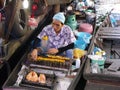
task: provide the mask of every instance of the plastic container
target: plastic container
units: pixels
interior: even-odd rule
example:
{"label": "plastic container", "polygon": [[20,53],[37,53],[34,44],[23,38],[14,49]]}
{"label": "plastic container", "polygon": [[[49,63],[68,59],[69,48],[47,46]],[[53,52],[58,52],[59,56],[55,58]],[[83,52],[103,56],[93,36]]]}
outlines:
{"label": "plastic container", "polygon": [[102,60],[98,59],[100,60],[91,60],[92,65],[93,64],[97,63],[99,65],[100,69],[104,69],[105,60]]}
{"label": "plastic container", "polygon": [[100,55],[88,55],[88,58],[92,59],[91,60],[91,64],[93,64],[97,63],[102,70],[104,67],[105,62],[105,58]]}
{"label": "plastic container", "polygon": [[72,30],[76,30],[77,26],[76,15],[74,14],[69,15],[67,16],[65,24],[71,27]]}
{"label": "plastic container", "polygon": [[81,32],[85,32],[92,33],[93,31],[93,26],[91,24],[87,23],[83,23],[79,25],[79,30],[77,31]]}
{"label": "plastic container", "polygon": [[100,73],[100,68],[98,64],[99,63],[95,63],[91,65],[92,73]]}
{"label": "plastic container", "polygon": [[45,53],[47,51],[48,43],[48,36],[44,36],[41,41],[41,48],[43,53]]}
{"label": "plastic container", "polygon": [[76,68],[80,68],[80,66],[81,62],[79,58],[75,59],[75,64],[76,62],[75,66]]}

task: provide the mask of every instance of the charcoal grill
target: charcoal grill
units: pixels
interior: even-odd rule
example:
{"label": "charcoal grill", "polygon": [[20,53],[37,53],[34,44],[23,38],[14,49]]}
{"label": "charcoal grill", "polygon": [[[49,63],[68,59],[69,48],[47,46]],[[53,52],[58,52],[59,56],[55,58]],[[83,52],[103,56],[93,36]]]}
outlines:
{"label": "charcoal grill", "polygon": [[52,61],[46,60],[48,61],[44,60],[37,60],[39,61],[27,60],[26,64],[27,63],[30,67],[31,68],[40,68],[44,69],[53,70],[59,71],[68,72],[70,70],[72,63],[72,59],[68,60],[66,60],[63,62],[59,62],[59,58],[57,62],[57,59],[56,61]]}

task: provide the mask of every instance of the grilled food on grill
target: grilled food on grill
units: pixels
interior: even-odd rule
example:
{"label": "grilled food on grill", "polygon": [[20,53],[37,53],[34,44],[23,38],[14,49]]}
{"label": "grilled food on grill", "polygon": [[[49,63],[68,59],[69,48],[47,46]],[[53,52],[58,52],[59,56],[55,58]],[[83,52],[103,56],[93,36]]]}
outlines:
{"label": "grilled food on grill", "polygon": [[45,74],[40,74],[38,78],[38,82],[44,84],[46,83],[46,78]]}
{"label": "grilled food on grill", "polygon": [[66,59],[67,60],[70,60],[70,58],[65,57],[61,56],[51,55],[47,55],[47,57],[38,56],[37,60],[39,61],[40,60],[48,61],[55,62],[60,62],[64,63]]}
{"label": "grilled food on grill", "polygon": [[64,63],[66,61],[63,59],[58,59],[54,58],[44,57],[38,56],[37,60],[39,61],[40,60],[48,61],[55,62],[60,62]]}
{"label": "grilled food on grill", "polygon": [[55,55],[46,55],[50,58],[58,59],[69,60],[71,59],[66,57]]}
{"label": "grilled food on grill", "polygon": [[32,71],[28,73],[26,77],[26,78],[28,81],[37,82],[38,80],[38,76],[36,72]]}

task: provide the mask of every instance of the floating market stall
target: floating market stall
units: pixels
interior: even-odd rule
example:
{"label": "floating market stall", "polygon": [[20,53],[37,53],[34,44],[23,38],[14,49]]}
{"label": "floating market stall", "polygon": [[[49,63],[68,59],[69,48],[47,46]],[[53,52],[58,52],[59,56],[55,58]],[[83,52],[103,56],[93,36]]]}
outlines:
{"label": "floating market stall", "polygon": [[[4,84],[3,86],[3,90],[11,90],[9,89],[16,90],[63,90],[61,89],[65,90],[69,89],[70,90],[74,90],[79,88],[79,86],[77,87],[78,84],[81,78],[83,73],[83,69],[86,61],[86,55],[90,50],[89,49],[90,44],[91,46],[91,41],[93,41],[93,39],[92,35],[94,32],[94,25],[93,23],[95,19],[95,16],[94,19],[92,17],[92,24],[87,21],[86,22],[86,17],[84,17],[84,20],[80,18],[86,15],[81,12],[78,12],[79,14],[77,18],[77,19],[74,17],[72,17],[74,19],[73,22],[78,22],[77,23],[73,29],[73,33],[75,30],[75,35],[78,36],[78,40],[79,42],[76,43],[76,47],[80,46],[79,47],[79,49],[77,49],[78,56],[80,60],[78,60],[81,63],[76,63],[77,60],[76,60],[65,57],[53,55],[48,55],[40,54],[40,55],[37,60],[38,61],[33,61],[29,59],[29,53],[31,49],[31,45],[30,47],[20,60],[19,62]],[[38,26],[39,29],[44,28],[40,26],[40,27]],[[87,53],[83,53],[85,50]],[[70,23],[72,22],[70,18]],[[72,10],[68,11],[69,12],[72,12],[70,11]],[[65,13],[67,13],[67,12],[66,10]],[[94,11],[94,9],[91,10]],[[72,13],[73,16],[74,16],[73,13]],[[74,13],[74,14],[78,14],[76,13]],[[73,12],[74,12],[74,10],[72,11]],[[32,78],[30,77],[33,76]],[[69,14],[65,14],[67,15]],[[74,20],[76,19],[76,21]],[[76,32],[77,30],[77,34]],[[79,41],[80,39],[81,41]],[[14,80],[13,78],[14,76]],[[88,21],[88,18],[87,19]],[[73,26],[73,23],[72,24]],[[88,27],[85,27],[86,26]],[[89,27],[91,28],[88,28]],[[84,31],[81,31],[82,30]]]}

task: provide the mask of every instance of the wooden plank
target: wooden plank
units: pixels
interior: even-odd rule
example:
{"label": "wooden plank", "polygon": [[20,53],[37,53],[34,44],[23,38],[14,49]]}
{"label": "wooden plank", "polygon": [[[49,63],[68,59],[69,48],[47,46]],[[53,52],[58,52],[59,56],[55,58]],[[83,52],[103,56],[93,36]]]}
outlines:
{"label": "wooden plank", "polygon": [[120,39],[120,36],[112,36],[108,35],[110,36],[99,36],[100,38],[109,39]]}
{"label": "wooden plank", "polygon": [[107,81],[90,81],[88,80],[86,84],[85,90],[120,90],[120,86],[119,82]]}

